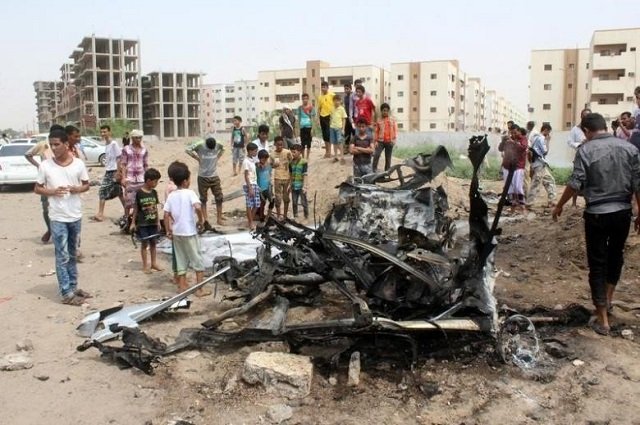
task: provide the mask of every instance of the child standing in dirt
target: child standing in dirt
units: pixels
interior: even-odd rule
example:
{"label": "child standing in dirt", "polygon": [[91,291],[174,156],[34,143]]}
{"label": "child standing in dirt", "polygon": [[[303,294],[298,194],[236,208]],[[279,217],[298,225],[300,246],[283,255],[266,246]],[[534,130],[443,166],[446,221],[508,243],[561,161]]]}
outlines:
{"label": "child standing in dirt", "polygon": [[[171,241],[172,253],[171,251],[172,258],[172,262],[173,284],[178,285],[177,267],[175,257],[175,250],[173,241]],[[173,191],[177,190],[177,187],[171,178],[169,176],[169,180],[165,187],[164,198],[165,204],[168,197]],[[168,171],[168,174],[171,175],[171,166],[174,164],[170,164]]]}
{"label": "child standing in dirt", "polygon": [[[167,236],[173,241],[175,255],[178,289],[180,293],[188,288],[186,276],[187,270],[190,266],[195,271],[196,277],[196,284],[202,282],[204,275],[204,262],[200,252],[199,240],[197,235],[199,230],[203,227],[204,218],[200,200],[193,190],[189,190],[190,180],[190,172],[186,164],[176,161],[169,166],[170,177],[178,188],[169,195],[164,206],[164,223]],[[211,291],[207,289],[201,288],[196,292],[196,296],[203,296],[210,295]],[[197,223],[194,217],[194,209],[197,216]]]}
{"label": "child standing in dirt", "polygon": [[270,215],[274,205],[272,190],[272,166],[269,153],[266,150],[258,151],[258,163],[256,164],[257,182],[260,192],[261,203],[257,211],[257,219],[264,223],[266,218],[265,213],[265,207],[268,201],[269,203],[267,215]]}
{"label": "child standing in dirt", "polygon": [[244,159],[245,141],[247,140],[247,136],[246,132],[242,126],[242,118],[239,116],[234,116],[233,121],[233,126],[231,134],[232,161],[233,175],[237,176]]}
{"label": "child standing in dirt", "polygon": [[255,227],[254,222],[257,210],[260,206],[260,191],[257,183],[256,162],[258,150],[258,146],[252,142],[247,145],[247,157],[244,159],[242,168],[244,180],[243,189],[246,201],[246,211],[249,229],[254,231]]}
{"label": "child standing in dirt", "polygon": [[372,155],[375,148],[375,144],[369,131],[367,121],[363,118],[359,118],[357,121],[357,134],[352,139],[350,150],[353,156],[353,173],[354,177],[362,177],[362,176],[373,173],[372,162]]}
{"label": "child standing in dirt", "polygon": [[302,206],[305,220],[309,218],[309,213],[307,195],[307,184],[308,164],[306,159],[302,158],[303,149],[300,144],[297,144],[292,147],[292,160],[289,165],[291,179],[291,183],[289,187],[292,195],[293,219],[297,218],[298,208],[298,203],[300,202]]}
{"label": "child standing in dirt", "polygon": [[[143,273],[150,274],[153,270],[160,271],[164,270],[157,265],[156,245],[157,237],[161,230],[159,216],[157,208],[159,203],[158,193],[155,189],[161,176],[159,172],[154,168],[150,168],[144,172],[144,185],[136,192],[133,210],[133,216],[130,228],[130,232],[134,233],[141,243],[141,256],[143,269]],[[150,267],[147,258],[147,249],[149,250],[150,258]]]}
{"label": "child standing in dirt", "polygon": [[330,141],[333,147],[333,161],[336,162],[340,161],[341,166],[345,163],[343,155],[344,138],[345,126],[347,115],[345,108],[342,105],[342,100],[340,95],[333,95],[333,103],[334,107],[330,115]]}

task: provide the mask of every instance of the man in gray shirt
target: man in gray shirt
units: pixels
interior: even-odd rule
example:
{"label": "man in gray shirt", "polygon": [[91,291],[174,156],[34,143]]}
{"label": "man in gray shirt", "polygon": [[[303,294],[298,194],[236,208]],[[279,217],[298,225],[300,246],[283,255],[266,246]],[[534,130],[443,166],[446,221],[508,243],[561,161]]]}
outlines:
{"label": "man in gray shirt", "polygon": [[[586,209],[584,213],[585,227],[585,235],[589,268],[589,281],[592,297],[596,310],[596,316],[591,325],[594,331],[606,336],[610,329],[607,313],[610,308],[616,285],[620,277],[623,263],[623,250],[630,228],[632,213],[631,203],[634,194],[640,207],[640,152],[632,144],[612,136],[606,130],[606,123],[601,114],[589,113],[583,118],[580,126],[585,134],[586,142],[577,149],[573,172],[564,192],[553,212],[554,222],[561,215],[564,204],[579,191],[583,192],[586,202]],[[635,230],[640,232],[640,217],[635,220]]]}
{"label": "man in gray shirt", "polygon": [[222,145],[217,143],[213,137],[208,137],[205,141],[201,140],[193,144],[186,149],[187,154],[198,161],[199,167],[197,182],[199,195],[205,220],[204,225],[204,229],[208,231],[214,230],[208,222],[207,207],[208,193],[210,189],[215,200],[218,225],[224,225],[224,221],[222,214],[223,193],[221,187],[221,181],[217,174],[217,165],[218,159],[222,156],[224,149]]}

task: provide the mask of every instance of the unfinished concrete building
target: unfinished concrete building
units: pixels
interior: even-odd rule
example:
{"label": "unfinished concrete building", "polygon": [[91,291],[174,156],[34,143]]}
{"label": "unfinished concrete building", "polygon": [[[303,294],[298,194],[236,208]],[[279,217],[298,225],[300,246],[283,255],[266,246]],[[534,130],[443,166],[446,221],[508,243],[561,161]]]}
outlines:
{"label": "unfinished concrete building", "polygon": [[76,124],[80,122],[79,107],[79,100],[74,82],[73,63],[64,63],[60,68],[60,91],[59,100],[55,108],[55,117],[54,121],[59,124],[65,125],[68,123],[72,123]]}
{"label": "unfinished concrete building", "polygon": [[144,82],[143,104],[144,116],[144,126],[145,134],[152,134],[157,136],[162,140],[201,136],[200,97],[201,73],[152,72],[145,77]]}
{"label": "unfinished concrete building", "polygon": [[34,87],[36,100],[37,116],[39,132],[46,132],[54,122],[55,113],[60,97],[61,83],[54,81],[34,81]]}
{"label": "unfinished concrete building", "polygon": [[102,120],[121,119],[132,121],[136,127],[142,128],[139,42],[135,40],[103,38],[92,35],[84,38],[70,56],[73,61],[72,69],[75,87],[74,92],[77,99],[66,114],[77,119],[77,123],[83,129],[96,127]]}

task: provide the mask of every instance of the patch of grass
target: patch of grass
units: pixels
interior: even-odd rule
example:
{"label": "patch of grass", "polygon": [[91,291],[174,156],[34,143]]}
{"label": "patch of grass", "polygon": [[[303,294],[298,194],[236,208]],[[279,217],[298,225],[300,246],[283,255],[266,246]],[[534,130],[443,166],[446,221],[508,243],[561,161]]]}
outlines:
{"label": "patch of grass", "polygon": [[[471,179],[473,170],[471,163],[464,152],[452,150],[448,150],[450,156],[453,164],[452,168],[446,170],[446,175],[457,178],[466,179]],[[501,180],[500,172],[501,170],[501,162],[499,158],[492,157],[488,157],[481,169],[480,178],[486,180]],[[398,147],[394,149],[394,156],[404,159],[411,158],[423,152],[431,153],[436,149],[436,145],[426,144],[424,145],[409,147]],[[551,173],[558,185],[566,185],[567,182],[572,172],[572,168],[562,167],[553,167]]]}

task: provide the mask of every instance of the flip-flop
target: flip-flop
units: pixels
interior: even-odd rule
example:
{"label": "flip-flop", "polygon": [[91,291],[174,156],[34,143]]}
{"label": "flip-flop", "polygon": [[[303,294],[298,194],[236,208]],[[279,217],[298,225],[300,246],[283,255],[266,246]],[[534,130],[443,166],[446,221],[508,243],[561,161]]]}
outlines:
{"label": "flip-flop", "polygon": [[89,218],[90,221],[95,222],[103,222],[104,220],[105,219],[101,219],[97,218],[99,217],[93,216]]}
{"label": "flip-flop", "polygon": [[93,298],[93,296],[89,293],[88,292],[81,289],[77,289],[74,291],[74,295],[84,298]]}

